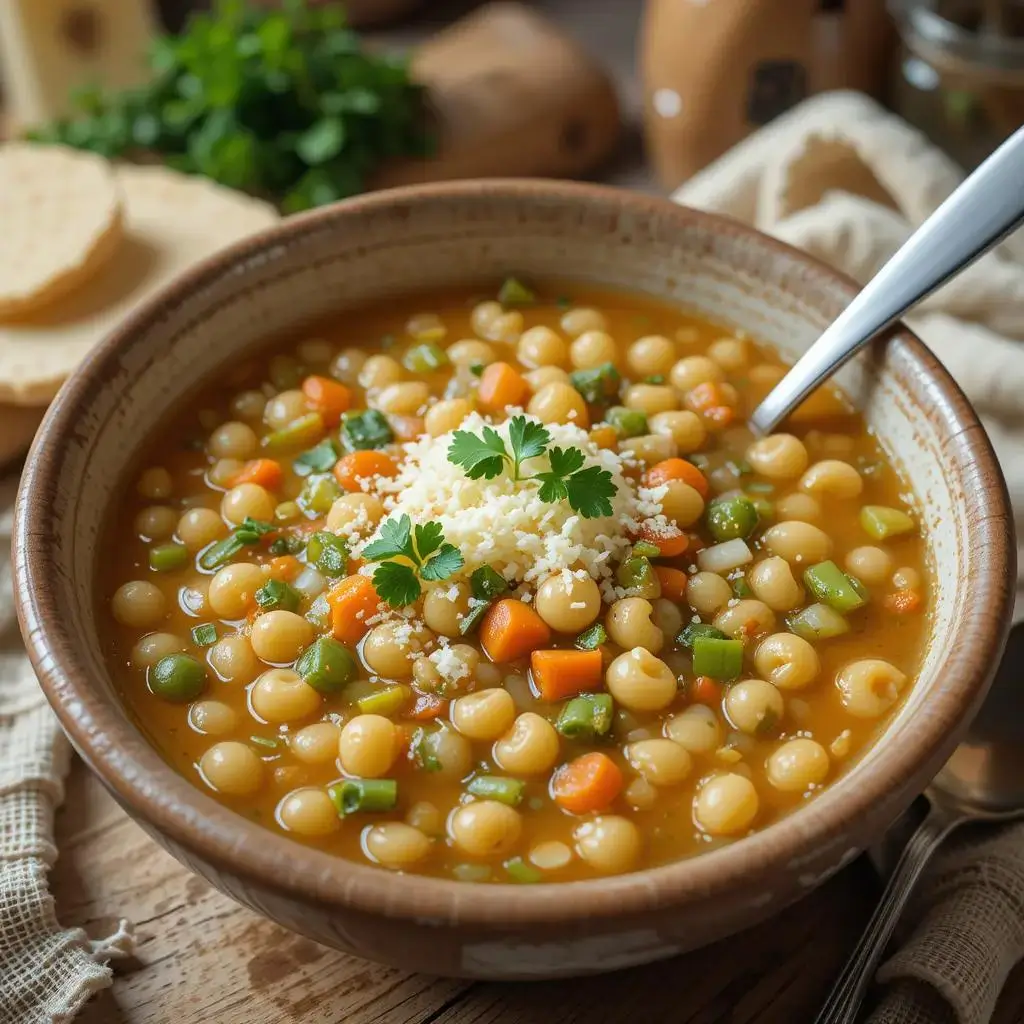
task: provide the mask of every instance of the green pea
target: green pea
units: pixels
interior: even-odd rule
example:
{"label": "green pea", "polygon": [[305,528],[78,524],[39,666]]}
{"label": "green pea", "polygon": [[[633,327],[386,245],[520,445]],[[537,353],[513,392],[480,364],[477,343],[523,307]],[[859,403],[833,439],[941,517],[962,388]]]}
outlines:
{"label": "green pea", "polygon": [[753,502],[745,496],[714,499],[709,505],[706,512],[706,520],[709,530],[716,541],[722,542],[734,539],[744,539],[750,536],[758,525],[759,517],[757,509]]}
{"label": "green pea", "polygon": [[148,675],[148,684],[152,693],[168,701],[175,702],[190,701],[198,697],[206,687],[207,677],[206,671],[196,658],[186,654],[176,653],[163,658],[150,668]]}

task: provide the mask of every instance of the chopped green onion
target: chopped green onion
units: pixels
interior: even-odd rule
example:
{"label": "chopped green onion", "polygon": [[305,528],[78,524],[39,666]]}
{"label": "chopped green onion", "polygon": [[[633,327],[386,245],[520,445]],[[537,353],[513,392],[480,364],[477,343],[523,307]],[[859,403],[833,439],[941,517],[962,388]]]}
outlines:
{"label": "chopped green onion", "polygon": [[498,301],[502,306],[507,307],[530,305],[537,302],[537,295],[533,290],[514,277],[508,277],[503,282],[498,293]]}
{"label": "chopped green onion", "polygon": [[436,772],[441,770],[443,766],[441,760],[437,754],[438,732],[432,732],[419,727],[414,733],[409,748],[409,756],[420,769],[429,772]]}
{"label": "chopped green onion", "polygon": [[488,601],[486,602],[472,604],[467,612],[459,621],[459,626],[460,634],[465,636],[477,629],[493,603]]}
{"label": "chopped green onion", "polygon": [[210,623],[203,623],[192,628],[191,635],[193,642],[200,647],[207,647],[213,645],[218,640],[216,624]]}
{"label": "chopped green onion", "polygon": [[302,511],[296,501],[287,501],[279,504],[275,507],[274,514],[275,523],[288,523],[293,522],[301,517]]}
{"label": "chopped green onion", "polygon": [[346,647],[339,642],[329,637],[320,637],[309,646],[296,663],[295,670],[308,685],[322,694],[333,694],[341,691],[357,673],[357,666],[355,660]]}
{"label": "chopped green onion", "polygon": [[676,638],[676,643],[681,647],[692,650],[694,642],[698,637],[704,637],[718,639],[728,639],[728,635],[709,624],[691,622],[680,631]]}
{"label": "chopped green onion", "polygon": [[525,783],[518,779],[497,776],[481,775],[473,778],[467,787],[468,792],[483,799],[491,799],[514,807],[521,803],[525,789]]}
{"label": "chopped green onion", "polygon": [[333,468],[339,457],[339,453],[335,442],[329,438],[325,438],[322,442],[299,454],[293,461],[293,468],[298,475],[303,476],[311,472],[324,473],[328,472]]}
{"label": "chopped green onion", "polygon": [[592,739],[607,735],[613,725],[613,706],[612,697],[608,694],[582,694],[570,700],[563,706],[556,722],[556,729],[562,735],[568,738]]}
{"label": "chopped green onion", "polygon": [[319,413],[311,412],[296,419],[286,426],[267,435],[263,441],[263,446],[271,453],[281,453],[299,447],[304,447],[314,444],[322,435],[325,428],[323,420]]}
{"label": "chopped green onion", "polygon": [[409,689],[402,685],[394,685],[357,699],[356,704],[359,711],[365,714],[375,714],[389,717],[397,713],[408,701],[410,694]]}
{"label": "chopped green onion", "polygon": [[751,499],[745,496],[737,496],[726,498],[716,498],[709,503],[705,515],[706,522],[709,530],[716,541],[721,542],[737,539],[745,539],[751,535],[757,527],[759,518],[756,508]]}
{"label": "chopped green onion", "polygon": [[268,550],[271,554],[276,556],[291,555],[296,555],[302,551],[306,544],[300,536],[292,534],[278,536],[270,545]]}
{"label": "chopped green onion", "polygon": [[328,628],[331,622],[332,613],[330,605],[327,600],[325,595],[321,594],[315,599],[306,613],[305,618],[319,630],[322,631]]}
{"label": "chopped green onion", "polygon": [[397,781],[390,779],[369,779],[365,780],[348,780],[331,784],[328,788],[328,794],[340,817],[360,812],[380,812],[392,810],[397,805]]}
{"label": "chopped green onion", "polygon": [[692,660],[694,673],[699,676],[707,676],[720,681],[727,681],[738,677],[742,671],[743,645],[740,640],[728,638],[724,639],[706,636],[696,636],[692,643],[693,656]]}
{"label": "chopped green onion", "polygon": [[415,346],[409,349],[403,358],[403,365],[412,372],[419,374],[435,371],[448,365],[449,361],[445,352],[436,342],[428,341]]}
{"label": "chopped green onion", "polygon": [[485,364],[476,362],[469,365],[469,372],[476,377],[481,377],[485,368]]}
{"label": "chopped green onion", "polygon": [[181,653],[175,653],[161,659],[149,669],[147,681],[152,694],[172,702],[184,702],[193,700],[201,694],[205,688],[207,680],[206,670],[195,657]]}
{"label": "chopped green onion", "polygon": [[621,438],[629,438],[647,434],[649,429],[646,414],[641,411],[618,406],[614,406],[606,411],[605,422],[614,427]]}
{"label": "chopped green onion", "polygon": [[650,560],[643,556],[634,555],[622,562],[617,571],[616,578],[619,585],[630,591],[631,595],[646,598],[653,598],[658,596],[660,592],[660,585]]}
{"label": "chopped green onion", "polygon": [[185,546],[177,543],[168,543],[155,546],[149,549],[148,558],[150,567],[153,571],[165,572],[183,568],[190,560],[189,552]]}
{"label": "chopped green onion", "polygon": [[333,504],[343,493],[341,487],[331,474],[316,474],[308,477],[298,498],[298,504],[305,512],[312,512],[318,515],[326,515],[330,510]]}
{"label": "chopped green onion", "polygon": [[474,599],[489,601],[509,591],[509,585],[505,578],[490,565],[484,565],[473,571],[470,577],[471,589]]}
{"label": "chopped green onion", "polygon": [[825,603],[841,613],[847,613],[863,607],[867,602],[866,591],[860,581],[842,571],[830,560],[809,567],[803,574],[805,584],[818,601]]}
{"label": "chopped green onion", "polygon": [[346,574],[348,562],[348,551],[344,538],[325,531],[319,531],[310,537],[306,549],[307,563],[313,565],[325,575],[329,577],[339,577]]}
{"label": "chopped green onion", "polygon": [[587,651],[596,649],[608,642],[608,634],[602,623],[596,623],[578,635],[574,645],[577,649]]}
{"label": "chopped green onion", "polygon": [[609,401],[617,395],[621,378],[613,363],[606,363],[593,369],[581,370],[574,371],[570,376],[572,385],[584,398],[589,404],[601,404]]}
{"label": "chopped green onion", "polygon": [[873,538],[877,540],[884,540],[907,533],[915,531],[915,522],[907,513],[894,508],[882,506],[863,506],[860,513],[860,522],[863,529]]}
{"label": "chopped green onion", "polygon": [[642,540],[633,545],[631,555],[649,558],[660,557],[660,548],[656,545],[650,542]]}
{"label": "chopped green onion", "polygon": [[294,612],[298,609],[301,601],[301,595],[286,582],[274,579],[270,579],[256,590],[255,597],[256,602],[263,611],[282,610]]}
{"label": "chopped green onion", "polygon": [[802,610],[787,617],[786,624],[791,632],[812,643],[842,635],[850,630],[849,624],[836,610],[825,604],[815,603]]}
{"label": "chopped green onion", "polygon": [[365,410],[361,412],[348,412],[343,415],[340,435],[343,446],[349,452],[360,450],[377,449],[383,448],[395,439],[389,423],[382,413],[377,410]]}
{"label": "chopped green onion", "polygon": [[275,529],[274,524],[256,520],[247,517],[240,526],[225,538],[208,547],[201,556],[199,562],[201,569],[213,570],[226,564],[246,546],[258,543],[261,537]]}
{"label": "chopped green onion", "polygon": [[520,857],[515,857],[504,862],[504,868],[514,882],[521,884],[534,884],[542,881],[542,874],[538,869],[527,863]]}
{"label": "chopped green onion", "polygon": [[251,743],[271,749],[278,749],[280,744],[277,738],[268,738],[254,734],[249,737]]}

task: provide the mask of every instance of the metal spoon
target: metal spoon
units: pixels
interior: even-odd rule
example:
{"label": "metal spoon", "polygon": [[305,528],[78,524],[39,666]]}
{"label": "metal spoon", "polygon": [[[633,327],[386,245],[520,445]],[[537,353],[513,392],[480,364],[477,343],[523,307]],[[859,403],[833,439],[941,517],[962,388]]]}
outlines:
{"label": "metal spoon", "polygon": [[931,856],[951,831],[968,822],[1004,822],[1024,817],[1024,685],[1007,664],[1000,673],[967,735],[925,793],[930,805],[928,813],[905,847],[871,918],[814,1024],[854,1024],[868,985],[915,886]]}
{"label": "metal spoon", "polygon": [[765,435],[777,427],[804,399],[849,360],[861,348],[911,308],[995,246],[1024,221],[1024,128],[1018,130],[975,170],[917,230],[795,364],[753,412],[749,425],[756,435]]}

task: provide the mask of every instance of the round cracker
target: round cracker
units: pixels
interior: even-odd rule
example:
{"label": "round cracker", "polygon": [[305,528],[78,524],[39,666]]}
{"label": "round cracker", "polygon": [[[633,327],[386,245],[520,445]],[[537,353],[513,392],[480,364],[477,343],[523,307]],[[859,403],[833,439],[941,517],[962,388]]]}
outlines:
{"label": "round cracker", "polygon": [[0,405],[0,466],[5,464],[23,455],[28,449],[45,413],[45,407],[33,407]]}
{"label": "round cracker", "polygon": [[0,320],[19,318],[39,310],[79,287],[103,267],[115,252],[121,238],[121,198],[112,166],[99,156],[62,147],[15,142],[0,147]]}
{"label": "round cracker", "polygon": [[162,167],[119,166],[114,170],[124,208],[124,234],[120,245],[104,269],[85,287],[18,324],[0,324],[0,402],[35,406],[49,401],[86,353],[140,303],[201,259],[275,222],[279,216],[273,206],[199,178],[186,176]]}

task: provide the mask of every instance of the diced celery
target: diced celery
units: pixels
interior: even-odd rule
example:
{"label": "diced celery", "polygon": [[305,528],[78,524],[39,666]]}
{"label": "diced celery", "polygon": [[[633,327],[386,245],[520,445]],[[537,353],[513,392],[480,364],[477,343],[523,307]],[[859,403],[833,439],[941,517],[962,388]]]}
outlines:
{"label": "diced celery", "polygon": [[609,401],[617,395],[621,378],[615,366],[609,362],[592,369],[574,371],[570,376],[572,385],[583,397],[589,404],[600,404]]}
{"label": "diced celery", "polygon": [[305,511],[314,513],[319,516],[323,516],[328,513],[337,498],[341,497],[343,492],[340,486],[333,476],[329,474],[315,474],[308,477],[303,485],[302,490],[297,500],[298,505]]}
{"label": "diced celery", "polygon": [[348,552],[344,538],[325,531],[320,531],[312,535],[307,545],[306,555],[308,564],[314,566],[327,577],[341,577],[347,572]]}
{"label": "diced celery", "polygon": [[657,545],[650,542],[641,540],[634,544],[632,548],[632,555],[650,558],[655,558],[660,556],[660,549]]}
{"label": "diced celery", "polygon": [[263,445],[269,453],[274,454],[301,447],[305,448],[317,442],[321,437],[325,428],[323,420],[319,413],[311,412],[293,421],[286,426],[269,434],[264,438]]}
{"label": "diced celery", "polygon": [[660,585],[650,560],[643,556],[631,556],[620,565],[617,571],[616,578],[619,585],[628,590],[632,596],[647,598],[655,598],[660,596]]}
{"label": "diced celery", "polygon": [[786,624],[790,631],[808,641],[813,642],[832,638],[842,635],[850,630],[849,624],[836,610],[825,604],[815,603],[802,610],[787,617]]}
{"label": "diced celery", "polygon": [[676,637],[676,643],[682,647],[692,649],[695,640],[700,637],[704,637],[720,639],[728,639],[728,635],[709,624],[699,623],[690,623],[684,627]]}
{"label": "diced celery", "polygon": [[900,510],[884,506],[863,506],[860,513],[860,522],[862,527],[873,539],[884,540],[914,531],[916,527],[914,520],[906,513]]}
{"label": "diced celery", "polygon": [[805,570],[803,576],[806,586],[817,599],[841,613],[847,613],[863,607],[867,602],[866,593],[860,581],[842,571],[830,560],[812,566]]}
{"label": "diced celery", "polygon": [[344,645],[332,638],[320,637],[309,646],[295,665],[295,670],[308,685],[322,694],[332,694],[340,692],[358,672],[356,663],[352,655]]}
{"label": "diced celery", "polygon": [[723,639],[705,635],[695,637],[693,641],[693,671],[698,676],[707,676],[724,682],[738,677],[742,671],[743,645],[740,640],[729,638]]}
{"label": "diced celery", "polygon": [[285,581],[270,579],[262,586],[258,588],[255,594],[256,602],[263,611],[281,610],[295,612],[300,605],[301,595]]}
{"label": "diced celery", "polygon": [[183,545],[176,543],[166,543],[150,548],[148,556],[149,565],[152,570],[158,572],[173,571],[184,567],[190,560],[189,552]]}

